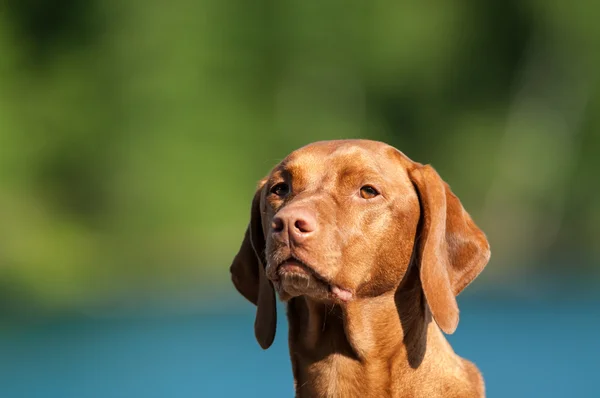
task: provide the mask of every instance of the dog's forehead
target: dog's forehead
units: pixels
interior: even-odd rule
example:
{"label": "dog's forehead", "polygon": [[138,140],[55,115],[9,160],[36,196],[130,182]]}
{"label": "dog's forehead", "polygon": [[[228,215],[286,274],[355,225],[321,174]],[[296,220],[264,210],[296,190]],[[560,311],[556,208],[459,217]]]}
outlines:
{"label": "dog's forehead", "polygon": [[346,140],[341,140],[319,141],[309,144],[294,151],[289,155],[292,157],[314,154],[324,155],[339,154],[357,154],[361,153],[366,154],[393,149],[390,145],[382,142],[359,139],[350,139]]}
{"label": "dog's forehead", "polygon": [[380,172],[391,167],[396,160],[398,150],[384,143],[365,140],[339,140],[337,141],[324,141],[313,143],[292,152],[279,165],[278,169],[284,169],[289,171],[300,170],[310,174],[317,174],[321,172],[327,172],[340,171],[351,166],[357,171],[363,170],[367,171]]}
{"label": "dog's forehead", "polygon": [[313,143],[292,152],[273,170],[273,175],[284,173],[295,179],[303,180],[307,183],[320,181],[322,179],[330,176],[341,175],[347,176],[365,174],[373,176],[377,175],[380,179],[398,182],[404,180],[408,181],[407,167],[411,167],[412,161],[394,147],[382,142],[366,140],[336,140],[332,141],[322,141]]}

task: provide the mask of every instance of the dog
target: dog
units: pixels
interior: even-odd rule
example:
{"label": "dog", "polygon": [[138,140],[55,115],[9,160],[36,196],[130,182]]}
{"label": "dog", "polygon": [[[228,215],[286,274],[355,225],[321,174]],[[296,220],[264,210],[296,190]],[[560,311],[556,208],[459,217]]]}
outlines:
{"label": "dog", "polygon": [[289,347],[296,394],[300,398],[333,397],[455,397],[485,397],[484,381],[476,365],[456,355],[442,333],[453,334],[460,318],[456,296],[475,279],[489,261],[490,249],[486,236],[475,224],[451,189],[431,166],[415,162],[393,147],[381,142],[365,140],[337,140],[312,143],[293,152],[281,162],[259,184],[251,204],[251,218],[241,246],[230,267],[232,282],[241,295],[257,306],[254,328],[257,341],[264,350],[273,343],[276,327],[276,294],[286,303],[289,326]]}

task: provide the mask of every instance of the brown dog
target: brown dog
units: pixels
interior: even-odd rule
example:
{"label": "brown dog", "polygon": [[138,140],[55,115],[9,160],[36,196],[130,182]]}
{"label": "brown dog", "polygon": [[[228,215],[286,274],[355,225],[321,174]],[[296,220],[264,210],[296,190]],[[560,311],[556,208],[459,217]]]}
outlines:
{"label": "brown dog", "polygon": [[289,345],[297,397],[484,397],[484,383],[475,365],[456,355],[441,332],[453,333],[458,325],[459,313],[455,297],[482,271],[491,256],[486,236],[474,223],[457,198],[432,167],[414,162],[394,148],[383,143],[363,140],[316,142],[295,151],[274,168],[268,177],[262,180],[252,202],[251,220],[241,247],[231,266],[232,280],[238,291],[256,306],[255,335],[264,350],[273,343],[276,325],[276,290],[282,300],[287,302],[289,327]]}

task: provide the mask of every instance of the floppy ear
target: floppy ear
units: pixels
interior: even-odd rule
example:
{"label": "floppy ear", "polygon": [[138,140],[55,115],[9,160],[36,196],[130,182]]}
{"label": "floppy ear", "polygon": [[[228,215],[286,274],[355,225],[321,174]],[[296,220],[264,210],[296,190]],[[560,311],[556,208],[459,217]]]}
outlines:
{"label": "floppy ear", "polygon": [[232,281],[238,291],[247,299],[257,306],[255,322],[255,335],[258,342],[263,349],[269,348],[273,342],[276,329],[276,303],[275,294],[272,283],[267,279],[264,266],[264,259],[265,241],[261,213],[261,200],[265,180],[261,181],[252,201],[250,222],[245,234],[244,239],[238,252],[234,259],[230,269]]}
{"label": "floppy ear", "polygon": [[458,325],[459,311],[455,296],[459,294],[484,268],[490,257],[489,245],[485,235],[475,224],[451,189],[431,166],[417,164],[415,168],[409,171],[409,175],[418,192],[421,205],[421,231],[418,246],[418,256],[420,264],[420,277],[425,296],[435,321],[445,333],[452,334]]}

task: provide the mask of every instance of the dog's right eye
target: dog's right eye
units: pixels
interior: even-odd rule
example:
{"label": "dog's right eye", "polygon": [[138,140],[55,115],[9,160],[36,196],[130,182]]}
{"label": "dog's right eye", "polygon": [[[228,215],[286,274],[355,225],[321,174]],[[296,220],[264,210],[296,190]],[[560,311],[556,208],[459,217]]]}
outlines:
{"label": "dog's right eye", "polygon": [[286,196],[289,192],[289,185],[285,183],[279,183],[275,185],[270,189],[271,193],[281,197]]}
{"label": "dog's right eye", "polygon": [[369,185],[364,185],[366,186],[361,187],[360,192],[361,197],[364,199],[372,199],[379,195],[380,193],[373,187]]}

